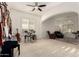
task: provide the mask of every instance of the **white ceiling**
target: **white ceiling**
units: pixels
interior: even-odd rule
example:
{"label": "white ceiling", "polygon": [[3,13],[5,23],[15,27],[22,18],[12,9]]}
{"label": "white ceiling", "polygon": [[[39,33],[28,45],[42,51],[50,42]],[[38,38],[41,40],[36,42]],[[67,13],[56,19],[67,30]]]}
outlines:
{"label": "white ceiling", "polygon": [[26,6],[28,5],[26,4],[33,5],[34,5],[34,2],[7,2],[8,6],[9,7],[15,9],[19,11],[21,11],[34,14],[38,15],[42,15],[54,8],[63,3],[59,2],[38,2],[39,6],[41,4],[46,4],[48,6],[44,7],[42,7],[40,8],[44,11],[41,12],[37,10],[33,11],[32,12],[33,7]]}

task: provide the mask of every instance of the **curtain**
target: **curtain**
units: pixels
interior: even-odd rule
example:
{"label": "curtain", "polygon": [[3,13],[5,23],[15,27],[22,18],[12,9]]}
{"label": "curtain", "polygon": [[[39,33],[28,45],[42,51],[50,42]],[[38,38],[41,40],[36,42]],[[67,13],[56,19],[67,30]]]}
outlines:
{"label": "curtain", "polygon": [[1,22],[0,25],[0,47],[2,44],[2,31]]}

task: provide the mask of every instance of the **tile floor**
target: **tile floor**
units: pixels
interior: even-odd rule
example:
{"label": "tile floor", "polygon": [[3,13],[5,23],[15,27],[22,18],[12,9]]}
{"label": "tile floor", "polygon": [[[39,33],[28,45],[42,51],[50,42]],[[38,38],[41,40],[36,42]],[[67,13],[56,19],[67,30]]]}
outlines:
{"label": "tile floor", "polygon": [[[79,44],[76,45],[69,43],[56,40],[46,39],[40,39],[42,40],[38,40],[35,42],[29,43],[31,42],[27,43],[28,42],[24,43],[22,43],[24,42],[20,43],[21,47],[21,53],[19,57],[79,57]],[[14,52],[16,57],[17,57],[17,55],[16,48]]]}

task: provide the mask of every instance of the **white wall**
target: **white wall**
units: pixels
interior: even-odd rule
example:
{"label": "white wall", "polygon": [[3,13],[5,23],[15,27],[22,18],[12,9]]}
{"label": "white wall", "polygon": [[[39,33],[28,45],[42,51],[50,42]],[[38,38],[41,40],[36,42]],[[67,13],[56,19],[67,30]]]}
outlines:
{"label": "white wall", "polygon": [[16,28],[18,28],[20,33],[22,34],[22,20],[24,19],[28,19],[34,24],[37,37],[38,37],[39,40],[40,36],[40,24],[39,26],[40,22],[40,19],[41,17],[37,15],[30,14],[25,12],[16,10],[14,9],[10,9],[10,14],[12,21],[12,31],[14,35],[16,32]]}
{"label": "white wall", "polygon": [[57,14],[63,13],[66,12],[72,12],[70,11],[74,12],[72,11],[77,12],[78,12],[79,7],[78,9],[79,5],[79,3],[73,2],[68,3],[70,2],[65,2],[53,8],[52,6],[50,10],[51,11],[46,12],[42,17],[42,21],[46,20],[51,17]]}
{"label": "white wall", "polygon": [[[39,16],[31,14],[13,9],[10,9],[10,12],[11,12],[11,19],[12,19],[12,28],[13,28],[13,33],[15,33],[16,32],[16,28],[19,28],[20,29],[20,33],[22,31],[22,28],[21,28],[21,22],[22,22],[22,19],[25,19],[25,18],[30,19],[30,21],[32,21],[34,24],[35,25],[35,28],[38,38],[43,38],[46,34],[43,34],[44,31],[45,31],[43,28],[44,28],[42,24],[42,22],[44,22],[45,20],[50,20],[51,17],[53,17],[54,15],[60,14],[65,12],[77,12],[79,14],[79,3],[74,3],[74,2],[73,3],[63,3],[63,4],[58,5],[58,6],[53,8],[52,6],[51,8],[50,11],[48,10],[48,12],[45,13],[45,14],[43,14],[42,18]],[[46,27],[49,29],[50,29],[50,26],[52,26],[54,24],[50,23],[50,21],[48,21],[48,23],[46,24]],[[79,22],[79,18],[78,18],[78,22]],[[53,28],[51,28],[51,31]],[[50,26],[48,24],[50,24]],[[41,20],[43,20],[41,21]],[[78,24],[79,25],[79,23]],[[79,29],[79,27],[78,28]],[[79,16],[78,16],[79,17]],[[53,22],[53,21],[52,21]],[[54,27],[54,26],[53,26]]]}
{"label": "white wall", "polygon": [[[42,23],[42,26],[43,30],[42,28],[43,32],[42,35],[43,33],[43,38],[48,38],[48,35],[46,31],[50,31],[52,33],[55,31],[60,31],[64,33],[69,32],[70,28],[73,32],[76,31],[77,31],[78,27],[78,14],[74,12],[66,12],[68,13],[64,13],[56,15],[50,18]],[[59,26],[62,25],[62,27]]]}
{"label": "white wall", "polygon": [[[43,24],[42,27],[42,36],[43,38],[47,38],[47,35],[46,30],[50,30],[52,32],[55,30],[59,30],[57,26],[56,28],[54,25],[54,21],[52,20],[56,20],[52,18],[55,16],[55,15],[64,13],[69,12],[76,12],[78,14],[77,19],[75,16],[75,18],[71,16],[72,20],[76,20],[75,23],[76,24],[77,22],[78,25],[74,26],[76,27],[75,30],[79,30],[79,8],[79,3],[71,2],[73,3],[65,3],[61,4],[58,6],[54,8],[51,8],[50,11],[49,11],[42,16],[42,20],[41,23]],[[60,19],[65,19],[62,17],[61,16]],[[57,18],[58,20],[59,18],[59,17]],[[67,16],[66,18],[68,19]],[[46,22],[45,24],[43,23]]]}

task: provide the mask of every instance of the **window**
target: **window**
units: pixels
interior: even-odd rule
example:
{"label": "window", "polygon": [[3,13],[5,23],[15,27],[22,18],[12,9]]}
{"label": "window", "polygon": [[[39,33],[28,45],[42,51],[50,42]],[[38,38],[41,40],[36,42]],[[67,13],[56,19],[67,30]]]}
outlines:
{"label": "window", "polygon": [[23,30],[34,29],[34,25],[33,22],[28,19],[23,19],[22,22],[22,28]]}
{"label": "window", "polygon": [[22,29],[27,30],[25,29],[29,29],[29,19],[23,19],[22,22]]}

